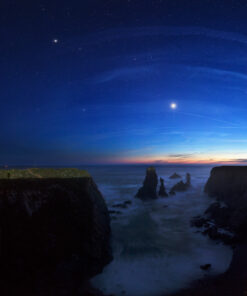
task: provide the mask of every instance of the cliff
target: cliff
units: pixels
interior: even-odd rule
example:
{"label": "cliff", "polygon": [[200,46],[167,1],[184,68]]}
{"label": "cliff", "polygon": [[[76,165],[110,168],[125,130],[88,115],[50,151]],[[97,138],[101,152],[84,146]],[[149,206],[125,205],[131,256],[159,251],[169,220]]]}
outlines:
{"label": "cliff", "polygon": [[225,202],[229,206],[234,208],[238,208],[241,206],[247,206],[247,166],[222,166],[220,167],[216,167],[211,170],[210,178],[208,180],[205,186],[205,192],[210,196],[216,197],[220,200]]}
{"label": "cliff", "polygon": [[76,295],[77,290],[86,295],[83,291],[84,288],[82,284],[87,282],[89,278],[101,272],[104,266],[112,260],[110,244],[110,224],[108,211],[103,198],[92,178],[87,172],[75,169],[28,169],[26,170],[0,170],[0,230],[1,234],[0,247],[0,267],[1,281],[0,285],[1,295],[51,295]]}

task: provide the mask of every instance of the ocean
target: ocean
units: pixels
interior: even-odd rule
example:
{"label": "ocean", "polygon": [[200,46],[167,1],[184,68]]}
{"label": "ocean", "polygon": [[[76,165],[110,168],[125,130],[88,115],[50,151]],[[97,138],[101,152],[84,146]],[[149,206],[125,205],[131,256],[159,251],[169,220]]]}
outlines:
{"label": "ocean", "polygon": [[[211,167],[205,166],[156,166],[157,176],[165,179],[165,185],[168,191],[179,179],[172,180],[168,177],[176,172],[184,179],[187,172],[191,174],[191,187],[186,193],[177,193],[175,196],[144,202],[134,197],[138,189],[142,184],[147,166],[139,165],[123,166],[90,166],[86,168],[93,177],[103,195],[110,211],[115,210],[122,212],[112,216],[111,222],[112,232],[112,243],[114,259],[103,271],[104,272],[92,279],[93,285],[107,294],[113,294],[117,296],[151,296],[168,295],[189,285],[192,281],[208,275],[214,275],[222,273],[228,268],[232,257],[232,248],[211,240],[190,226],[191,217],[202,214],[205,210],[214,200],[204,194],[203,189],[210,173]],[[121,203],[129,199],[132,203],[125,208],[113,208],[115,204]],[[199,268],[201,264],[212,264],[210,271],[204,271]]]}

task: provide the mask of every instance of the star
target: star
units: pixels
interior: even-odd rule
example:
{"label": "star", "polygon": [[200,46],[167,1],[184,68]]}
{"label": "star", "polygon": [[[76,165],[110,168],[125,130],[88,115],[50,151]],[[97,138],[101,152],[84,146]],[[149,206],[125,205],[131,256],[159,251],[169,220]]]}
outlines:
{"label": "star", "polygon": [[59,40],[55,38],[51,41],[55,44],[57,44]]}

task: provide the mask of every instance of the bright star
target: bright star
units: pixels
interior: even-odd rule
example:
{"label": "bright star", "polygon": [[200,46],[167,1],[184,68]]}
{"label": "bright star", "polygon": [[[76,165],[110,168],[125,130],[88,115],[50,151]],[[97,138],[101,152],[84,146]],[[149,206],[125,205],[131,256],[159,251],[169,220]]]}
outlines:
{"label": "bright star", "polygon": [[177,108],[177,104],[175,103],[171,103],[170,106],[171,109],[176,109]]}
{"label": "bright star", "polygon": [[57,42],[58,44],[58,39],[53,39],[52,42],[56,44]]}

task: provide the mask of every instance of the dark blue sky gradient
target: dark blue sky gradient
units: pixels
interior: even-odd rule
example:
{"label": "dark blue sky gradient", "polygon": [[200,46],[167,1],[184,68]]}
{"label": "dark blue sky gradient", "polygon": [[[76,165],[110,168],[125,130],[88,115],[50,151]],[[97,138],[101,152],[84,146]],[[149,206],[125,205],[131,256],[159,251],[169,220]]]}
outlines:
{"label": "dark blue sky gradient", "polygon": [[[246,163],[247,156],[247,1],[218,0],[196,1],[171,0],[79,1],[11,1],[3,0],[0,9],[1,37],[0,56],[1,86],[0,115],[0,164],[59,165],[78,165],[86,163],[127,163],[131,162],[178,163],[220,163]],[[171,111],[170,102],[177,102],[178,109]]]}

